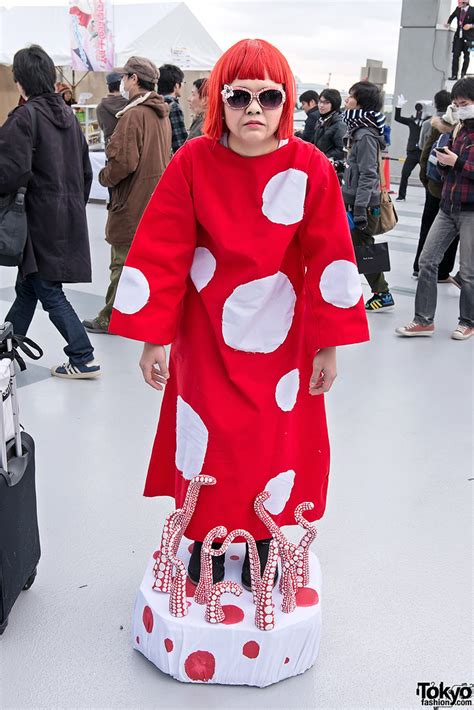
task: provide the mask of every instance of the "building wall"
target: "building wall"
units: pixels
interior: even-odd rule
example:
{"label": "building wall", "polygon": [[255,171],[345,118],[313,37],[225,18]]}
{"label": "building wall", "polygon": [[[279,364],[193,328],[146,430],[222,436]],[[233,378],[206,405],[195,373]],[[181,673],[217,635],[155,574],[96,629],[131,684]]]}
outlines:
{"label": "building wall", "polygon": [[[451,64],[451,56],[452,32],[442,27],[450,14],[451,0],[404,0],[403,4],[394,96],[394,107],[396,103],[398,94],[403,94],[408,101],[401,113],[410,117],[414,112],[414,105],[419,100],[432,100],[435,93],[441,89],[446,88],[446,81],[450,74]],[[389,154],[393,157],[405,157],[406,147],[408,136],[408,128],[392,121],[392,143]],[[391,163],[392,175],[397,176],[401,173],[402,163]]]}

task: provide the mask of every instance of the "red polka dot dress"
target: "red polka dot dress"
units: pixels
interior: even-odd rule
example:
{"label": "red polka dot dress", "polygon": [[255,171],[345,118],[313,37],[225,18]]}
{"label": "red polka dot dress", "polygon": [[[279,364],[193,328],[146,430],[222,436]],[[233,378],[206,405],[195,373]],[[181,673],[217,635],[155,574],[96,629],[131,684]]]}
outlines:
{"label": "red polka dot dress", "polygon": [[313,356],[319,348],[362,342],[369,338],[360,282],[339,185],[333,167],[313,145],[292,137],[271,154],[251,158],[241,156],[218,142],[202,137],[185,144],[171,160],[143,216],[120,279],[111,324],[114,333],[145,342],[171,345],[170,378],[166,388],[145,487],[146,496],[170,495],[181,506],[190,479],[201,473],[216,477],[216,486],[203,487],[186,536],[200,541],[215,525],[246,529],[257,539],[269,538],[269,532],[253,512],[253,498],[265,488],[272,494],[265,505],[279,526],[294,523],[294,507],[306,500],[316,504],[308,519],[317,520],[324,513],[329,473],[329,447],[323,396],[308,395]]}

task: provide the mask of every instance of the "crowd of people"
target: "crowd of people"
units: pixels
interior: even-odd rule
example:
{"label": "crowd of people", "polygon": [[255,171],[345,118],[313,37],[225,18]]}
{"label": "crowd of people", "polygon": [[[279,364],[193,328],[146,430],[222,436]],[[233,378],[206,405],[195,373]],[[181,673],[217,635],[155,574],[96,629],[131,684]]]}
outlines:
{"label": "crowd of people", "polygon": [[[148,58],[131,57],[124,67],[106,75],[108,93],[98,105],[97,116],[105,139],[106,163],[98,178],[109,190],[106,238],[111,247],[110,281],[101,312],[81,322],[64,294],[63,283],[91,281],[91,272],[86,209],[93,174],[84,137],[70,107],[72,90],[57,84],[54,63],[42,48],[34,46],[16,52],[12,72],[22,100],[0,129],[0,193],[10,193],[27,184],[28,239],[16,286],[16,298],[5,318],[13,323],[16,333],[26,335],[38,300],[66,341],[67,362],[52,368],[52,375],[69,379],[97,377],[101,371],[87,333],[107,334],[119,281],[143,212],[170,161],[185,143],[205,134],[209,82],[203,77],[194,82],[189,99],[193,121],[187,129],[179,100],[185,76],[180,68],[167,63],[158,68]],[[474,78],[465,77],[458,81],[451,92],[442,89],[434,97],[435,116],[426,117],[423,104],[416,104],[414,116],[401,115],[406,99],[399,95],[394,119],[410,129],[406,155],[397,200],[405,200],[409,176],[416,165],[421,164],[421,179],[427,192],[413,274],[418,280],[414,321],[396,330],[400,336],[432,335],[437,281],[455,283],[460,289],[460,319],[452,338],[467,339],[474,333],[474,287],[472,237],[474,230]],[[354,246],[372,245],[380,227],[380,155],[386,148],[386,125],[380,89],[366,80],[353,84],[344,104],[339,90],[306,91],[298,97],[307,117],[303,130],[295,135],[318,148],[337,169]],[[365,305],[366,310],[375,312],[395,306],[384,273],[366,274],[372,293]],[[270,110],[255,102],[240,110],[264,115]],[[33,134],[31,114],[23,104],[30,103],[37,115],[37,132]],[[460,271],[452,276],[458,243],[460,247]],[[220,141],[226,141],[226,128]]]}

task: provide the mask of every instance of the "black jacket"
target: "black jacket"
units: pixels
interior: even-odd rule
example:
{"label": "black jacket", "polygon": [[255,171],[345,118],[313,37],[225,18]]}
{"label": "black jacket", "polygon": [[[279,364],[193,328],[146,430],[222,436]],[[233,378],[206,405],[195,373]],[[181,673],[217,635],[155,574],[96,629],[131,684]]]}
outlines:
{"label": "black jacket", "polygon": [[409,152],[419,150],[418,144],[421,128],[423,121],[422,119],[417,119],[412,116],[408,118],[402,117],[400,108],[395,108],[395,121],[401,124],[409,127],[409,136],[406,150]]}
{"label": "black jacket", "polygon": [[91,264],[86,214],[86,206],[92,182],[92,172],[86,141],[72,109],[66,105],[61,95],[53,93],[33,98],[28,102],[35,108],[37,117],[37,131],[36,148],[33,155],[33,138],[31,116],[24,106],[17,106],[9,115],[4,125],[0,127],[0,193],[10,193],[27,184],[26,208],[28,228],[28,240],[21,271],[24,276],[37,272],[45,280],[65,282],[91,282]]}
{"label": "black jacket", "polygon": [[109,94],[101,100],[96,109],[97,119],[100,127],[103,132],[104,136],[105,145],[107,145],[119,119],[115,115],[124,108],[128,104],[128,100],[120,95]]}
{"label": "black jacket", "polygon": [[303,131],[301,135],[302,139],[308,142],[313,142],[314,138],[314,132],[318,121],[320,116],[320,112],[316,106],[308,111]]}
{"label": "black jacket", "polygon": [[[455,18],[457,25],[456,30],[454,37],[459,38],[461,33],[460,18],[461,8],[457,7],[454,11],[450,16],[448,20],[448,24],[452,23]],[[474,25],[474,7],[469,6],[464,20],[463,25]],[[469,41],[474,41],[474,27],[469,30],[462,32],[462,38]]]}
{"label": "black jacket", "polygon": [[344,157],[344,146],[343,139],[346,133],[347,129],[342,119],[341,113],[337,112],[333,112],[323,123],[322,116],[316,125],[314,136],[314,143],[318,149],[322,151],[327,157],[336,160],[342,160]]}

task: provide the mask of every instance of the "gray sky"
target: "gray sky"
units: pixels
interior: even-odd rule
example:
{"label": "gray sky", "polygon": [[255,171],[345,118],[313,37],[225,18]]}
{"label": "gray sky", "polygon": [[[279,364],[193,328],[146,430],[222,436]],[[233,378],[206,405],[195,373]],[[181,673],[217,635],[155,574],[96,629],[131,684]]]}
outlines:
{"label": "gray sky", "polygon": [[[224,50],[240,39],[247,37],[260,37],[268,40],[280,48],[287,57],[294,72],[303,82],[325,84],[331,72],[331,87],[346,89],[360,78],[360,69],[368,58],[382,60],[389,71],[387,89],[392,91],[394,83],[399,34],[402,0],[240,0],[236,1],[216,0],[187,0],[187,4],[215,40]],[[66,0],[7,0],[4,5],[64,5]],[[136,4],[155,0],[138,0],[134,3],[129,0],[127,4]],[[125,0],[115,0],[116,4],[123,4]]]}

